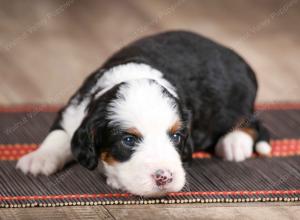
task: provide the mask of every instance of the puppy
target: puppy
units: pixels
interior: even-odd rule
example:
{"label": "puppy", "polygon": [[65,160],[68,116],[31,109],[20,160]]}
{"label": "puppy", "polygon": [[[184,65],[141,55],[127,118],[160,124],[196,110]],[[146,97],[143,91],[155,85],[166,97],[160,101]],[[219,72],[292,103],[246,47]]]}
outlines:
{"label": "puppy", "polygon": [[103,166],[108,184],[114,188],[125,190],[137,195],[154,197],[181,190],[185,184],[185,173],[182,162],[191,161],[194,150],[215,151],[218,156],[230,161],[242,161],[251,156],[255,145],[258,151],[268,153],[270,149],[268,132],[253,115],[257,86],[255,75],[247,63],[233,51],[194,33],[182,31],[173,31],[150,36],[137,41],[124,48],[115,54],[100,68],[90,75],[64,108],[59,113],[48,135],[37,150],[21,158],[16,166],[25,173],[36,175],[40,174],[49,175],[58,171],[68,162],[74,159],[83,166],[91,170],[96,168],[99,160]]}

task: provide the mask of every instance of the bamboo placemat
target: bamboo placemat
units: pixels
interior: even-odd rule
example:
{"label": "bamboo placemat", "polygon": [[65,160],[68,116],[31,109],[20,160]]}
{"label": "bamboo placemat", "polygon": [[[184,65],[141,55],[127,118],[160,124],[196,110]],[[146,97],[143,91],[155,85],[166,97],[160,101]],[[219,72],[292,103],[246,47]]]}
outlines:
{"label": "bamboo placemat", "polygon": [[300,105],[296,103],[282,104],[262,104],[257,106],[256,117],[260,117],[271,132],[272,139],[271,143],[273,148],[271,156],[267,158],[262,158],[255,155],[250,159],[240,163],[228,162],[223,161],[205,152],[197,152],[193,154],[194,160],[191,166],[186,168],[187,172],[187,184],[181,192],[170,193],[165,197],[157,199],[147,199],[111,189],[105,182],[105,178],[101,173],[100,168],[91,172],[74,163],[69,165],[62,171],[50,177],[41,176],[37,177],[27,176],[15,169],[16,160],[23,155],[37,148],[39,144],[47,134],[49,127],[54,119],[58,106],[20,106],[0,107],[0,126],[1,130],[0,137],[0,207],[20,207],[82,205],[115,204],[142,204],[165,203],[187,203],[198,202],[202,203],[225,202],[255,202],[298,201],[300,197],[300,156],[300,127]]}

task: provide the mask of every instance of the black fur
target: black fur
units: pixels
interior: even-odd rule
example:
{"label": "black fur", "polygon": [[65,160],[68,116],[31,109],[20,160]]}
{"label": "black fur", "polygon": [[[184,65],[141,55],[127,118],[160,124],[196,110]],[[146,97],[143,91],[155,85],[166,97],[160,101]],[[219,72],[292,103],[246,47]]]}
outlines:
{"label": "black fur", "polygon": [[[236,123],[243,118],[251,119],[253,114],[257,88],[257,83],[255,75],[250,66],[238,55],[234,51],[204,37],[190,32],[182,31],[174,31],[160,34],[141,39],[131,44],[115,54],[103,65],[104,70],[116,65],[130,62],[145,63],[161,71],[166,79],[172,83],[176,88],[180,97],[181,102],[192,112],[192,138],[195,145],[198,149],[207,150],[215,145],[219,138],[235,126]],[[263,140],[269,140],[265,134]]]}
{"label": "black fur", "polygon": [[[182,146],[180,151],[184,159],[191,158],[194,144],[199,149],[212,150],[220,137],[232,129],[242,118],[249,122],[246,127],[256,128],[258,134],[258,140],[269,140],[268,132],[257,119],[253,119],[254,104],[257,88],[257,83],[254,72],[244,60],[232,50],[197,34],[184,31],[172,31],[144,38],[129,45],[115,54],[99,69],[89,76],[83,85],[75,95],[80,102],[88,93],[105,71],[117,65],[134,62],[147,64],[163,73],[165,79],[175,86],[179,97],[178,104],[181,114],[192,133],[185,141],[186,145]],[[117,135],[117,133],[110,132],[107,127],[107,122],[104,118],[105,112],[105,106],[113,97],[117,90],[118,85],[97,100],[93,100],[90,105],[88,114],[75,134],[72,141],[72,149],[75,156],[81,164],[92,169],[97,165],[97,160],[101,146],[110,146],[107,143],[119,137],[111,137],[112,134]],[[116,153],[111,148],[111,152],[120,161],[124,160],[130,156],[130,152]],[[96,139],[93,146],[89,133],[93,129],[98,129],[96,134],[101,134]],[[60,115],[52,128],[59,128]]]}

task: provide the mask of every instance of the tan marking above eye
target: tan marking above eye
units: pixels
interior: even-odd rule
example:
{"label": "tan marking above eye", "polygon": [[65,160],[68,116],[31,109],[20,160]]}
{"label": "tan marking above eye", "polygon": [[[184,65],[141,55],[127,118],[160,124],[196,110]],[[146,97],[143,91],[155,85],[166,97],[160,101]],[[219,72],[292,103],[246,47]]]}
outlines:
{"label": "tan marking above eye", "polygon": [[169,128],[169,132],[172,134],[174,134],[180,130],[182,126],[182,122],[179,120],[178,120]]}
{"label": "tan marking above eye", "polygon": [[132,127],[134,128],[130,128],[126,130],[126,133],[133,135],[137,137],[142,137],[142,135],[140,131],[136,128]]}

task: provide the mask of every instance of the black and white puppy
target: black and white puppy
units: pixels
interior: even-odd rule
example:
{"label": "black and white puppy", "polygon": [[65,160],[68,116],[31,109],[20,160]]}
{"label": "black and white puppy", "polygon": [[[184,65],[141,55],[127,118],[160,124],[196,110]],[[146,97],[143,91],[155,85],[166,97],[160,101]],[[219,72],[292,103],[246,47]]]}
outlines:
{"label": "black and white puppy", "polygon": [[185,184],[185,172],[183,168],[183,161],[191,160],[195,145],[200,150],[215,151],[218,156],[230,161],[242,161],[251,156],[254,146],[259,153],[268,153],[270,149],[268,132],[253,115],[257,86],[255,75],[247,63],[233,51],[199,35],[183,31],[173,31],[159,34],[141,39],[124,48],[111,57],[102,67],[90,75],[64,108],[60,112],[47,137],[38,149],[20,159],[16,166],[25,173],[50,175],[62,168],[68,162],[74,159],[88,169],[96,168],[100,159],[107,177],[107,183],[114,188],[122,189],[137,195],[148,196],[159,196],[167,193],[181,190]]}

